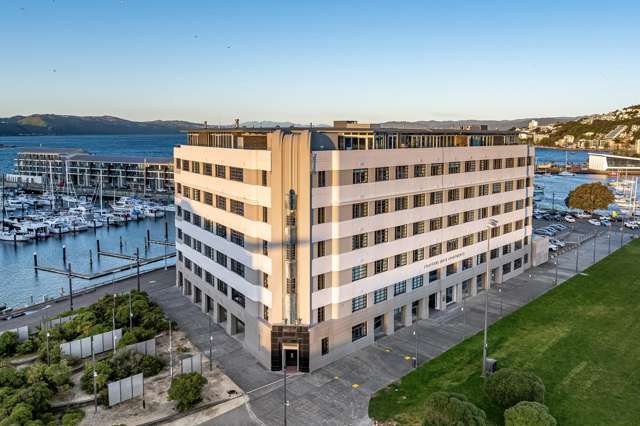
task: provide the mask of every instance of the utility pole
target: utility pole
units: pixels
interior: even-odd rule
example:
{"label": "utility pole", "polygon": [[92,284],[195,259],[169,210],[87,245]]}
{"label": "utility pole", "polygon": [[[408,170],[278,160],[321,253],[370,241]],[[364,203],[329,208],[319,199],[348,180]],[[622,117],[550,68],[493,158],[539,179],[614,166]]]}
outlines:
{"label": "utility pole", "polygon": [[554,285],[558,286],[558,271],[559,257],[556,253],[555,260],[555,278]]}
{"label": "utility pole", "polygon": [[71,264],[69,261],[68,266],[68,281],[69,293],[70,311],[73,311],[73,298],[72,279],[72,273]]}
{"label": "utility pole", "polygon": [[170,376],[172,380],[173,378],[173,366],[172,347],[172,325],[170,319],[169,321],[169,354],[170,372]]}
{"label": "utility pole", "polygon": [[598,232],[596,231],[594,236],[593,251],[593,262],[595,265],[596,259],[596,248]]}
{"label": "utility pole", "polygon": [[212,355],[213,351],[213,346],[212,325],[212,319],[210,315],[209,318],[209,367],[210,371],[212,371],[213,365],[213,359]]}
{"label": "utility pole", "polygon": [[287,408],[288,404],[287,397],[287,386],[286,388],[287,380],[287,373],[286,364],[285,351],[283,348],[282,352],[282,356],[283,378],[283,388],[284,398],[283,402],[284,416],[284,426],[287,426]]}
{"label": "utility pole", "polygon": [[137,291],[139,292],[141,291],[140,282],[140,263],[139,252],[139,248],[136,248],[136,257],[137,277]]}
{"label": "utility pole", "polygon": [[486,377],[486,366],[488,343],[488,294],[491,287],[490,262],[491,254],[491,249],[490,242],[492,229],[497,226],[498,222],[494,219],[490,219],[487,225],[487,254],[486,273],[487,285],[485,291],[485,300],[484,323],[483,352],[482,377]]}
{"label": "utility pole", "polygon": [[133,313],[132,312],[132,298],[131,291],[129,291],[129,330],[133,329],[132,328]]}
{"label": "utility pole", "polygon": [[94,402],[94,414],[97,413],[97,408],[98,404],[97,399],[97,386],[96,381],[97,377],[96,366],[95,355],[93,341],[93,335],[91,338],[91,350],[93,369],[93,380]]}
{"label": "utility pole", "polygon": [[116,295],[114,291],[113,297],[112,316],[112,332],[113,348],[113,352],[114,356],[116,352],[116,346],[115,325],[115,319],[116,299]]}
{"label": "utility pole", "polygon": [[580,244],[578,241],[576,244],[576,261],[575,272],[577,273],[579,269],[579,252]]}
{"label": "utility pole", "polygon": [[418,365],[418,336],[416,331],[414,327],[413,334],[414,338],[415,336],[415,351],[414,364],[414,368],[417,369]]}

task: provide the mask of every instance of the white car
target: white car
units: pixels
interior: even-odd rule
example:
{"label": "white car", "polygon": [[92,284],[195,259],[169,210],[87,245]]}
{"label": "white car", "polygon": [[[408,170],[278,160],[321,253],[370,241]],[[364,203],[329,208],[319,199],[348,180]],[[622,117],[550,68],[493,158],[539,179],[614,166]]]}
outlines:
{"label": "white car", "polygon": [[602,221],[606,221],[611,222],[611,220],[612,220],[610,216],[600,216],[599,220]]}
{"label": "white car", "polygon": [[578,218],[583,219],[587,219],[591,218],[591,214],[585,212],[581,212],[574,215]]}
{"label": "white car", "polygon": [[611,222],[608,220],[601,220],[601,225],[604,226],[611,226]]}
{"label": "white car", "polygon": [[577,220],[575,218],[570,215],[566,215],[564,218],[565,221],[569,223],[573,223]]}
{"label": "white car", "polygon": [[563,241],[556,239],[551,239],[550,242],[552,244],[559,247],[565,247],[566,243]]}
{"label": "white car", "polygon": [[556,252],[558,250],[558,246],[554,245],[556,244],[549,243],[549,246],[548,247],[550,251]]}
{"label": "white car", "polygon": [[589,219],[589,223],[595,226],[601,226],[601,222],[599,220],[593,219]]}
{"label": "white car", "polygon": [[634,221],[629,221],[624,223],[624,226],[630,229],[638,229],[639,227],[638,223]]}

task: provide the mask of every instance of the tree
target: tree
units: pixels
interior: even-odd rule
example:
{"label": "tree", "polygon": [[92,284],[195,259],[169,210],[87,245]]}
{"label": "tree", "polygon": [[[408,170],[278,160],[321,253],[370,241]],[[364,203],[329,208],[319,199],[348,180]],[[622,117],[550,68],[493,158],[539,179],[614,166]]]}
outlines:
{"label": "tree", "polygon": [[192,373],[184,374],[178,376],[173,379],[168,394],[168,399],[171,400],[177,401],[177,407],[178,411],[184,411],[197,404],[202,400],[202,388],[207,381],[207,379],[197,373],[193,372]]}
{"label": "tree", "polygon": [[16,333],[10,332],[5,332],[0,335],[0,356],[10,356],[14,354],[18,345],[18,337]]}
{"label": "tree", "polygon": [[423,426],[447,426],[451,425],[462,426],[484,426],[487,424],[485,412],[467,400],[464,395],[455,393],[439,392],[435,392],[428,397],[425,404],[425,408]]}
{"label": "tree", "polygon": [[523,401],[506,410],[504,414],[505,418],[505,426],[557,426],[557,421],[550,413],[546,406],[537,402]]}
{"label": "tree", "polygon": [[609,205],[614,202],[614,195],[606,186],[598,182],[594,183],[582,184],[570,192],[565,200],[565,204],[569,207],[591,212],[597,209],[607,209]]}
{"label": "tree", "polygon": [[544,384],[540,378],[532,373],[508,368],[504,368],[489,377],[485,385],[485,390],[490,399],[499,405],[506,408],[510,407],[522,401],[533,401],[543,403],[545,390]]}

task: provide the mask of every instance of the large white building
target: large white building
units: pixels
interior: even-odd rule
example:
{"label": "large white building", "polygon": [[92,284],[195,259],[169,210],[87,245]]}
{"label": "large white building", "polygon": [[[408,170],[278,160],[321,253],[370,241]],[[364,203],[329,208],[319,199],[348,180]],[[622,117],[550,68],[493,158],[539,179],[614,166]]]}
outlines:
{"label": "large white building", "polygon": [[[351,122],[336,122],[333,128],[258,128],[202,129],[189,132],[187,144],[175,148],[177,285],[251,352],[265,367],[279,371],[284,358],[287,367],[309,372],[437,311],[445,310],[491,285],[521,273],[530,265],[533,160],[534,148],[521,143],[514,132],[391,129]],[[489,227],[490,219],[497,221],[497,226]],[[486,274],[488,258],[491,280]]]}

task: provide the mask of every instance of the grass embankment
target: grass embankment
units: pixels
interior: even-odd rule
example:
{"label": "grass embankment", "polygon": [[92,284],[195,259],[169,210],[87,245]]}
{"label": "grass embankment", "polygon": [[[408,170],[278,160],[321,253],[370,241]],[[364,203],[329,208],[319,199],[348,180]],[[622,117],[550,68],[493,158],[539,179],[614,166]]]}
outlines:
{"label": "grass embankment", "polygon": [[[635,241],[586,270],[587,276],[578,275],[493,325],[489,333],[489,354],[498,359],[499,367],[513,367],[533,372],[542,378],[546,387],[545,403],[561,425],[637,425],[640,418],[640,241]],[[370,401],[369,414],[375,420],[395,420],[400,424],[421,424],[422,406],[428,394],[439,390],[460,392],[485,411],[491,423],[503,425],[503,410],[489,401],[483,390],[483,381],[480,377],[482,349],[482,334],[478,333],[376,394]]]}

